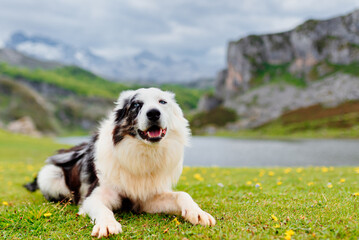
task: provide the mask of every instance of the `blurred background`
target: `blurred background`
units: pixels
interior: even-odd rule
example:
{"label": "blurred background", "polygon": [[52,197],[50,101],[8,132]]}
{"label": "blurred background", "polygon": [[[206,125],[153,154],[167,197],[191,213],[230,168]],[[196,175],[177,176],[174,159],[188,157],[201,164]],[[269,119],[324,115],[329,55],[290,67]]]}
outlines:
{"label": "blurred background", "polygon": [[77,144],[95,131],[99,121],[111,110],[114,102],[122,90],[154,86],[175,92],[177,99],[190,123],[194,137],[191,148],[187,150],[185,163],[189,165],[254,166],[359,165],[359,87],[359,2],[355,0],[291,0],[197,1],[177,0],[164,2],[155,0],[147,1],[95,1],[81,0],[75,1],[14,0],[0,2],[0,129],[7,134],[23,134],[38,137],[53,137],[58,143]]}

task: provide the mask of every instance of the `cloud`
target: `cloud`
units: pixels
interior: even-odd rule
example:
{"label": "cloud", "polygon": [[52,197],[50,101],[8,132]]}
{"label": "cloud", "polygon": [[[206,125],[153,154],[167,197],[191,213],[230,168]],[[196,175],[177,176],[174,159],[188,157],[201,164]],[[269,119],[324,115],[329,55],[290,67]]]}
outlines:
{"label": "cloud", "polygon": [[309,18],[316,18],[323,19],[349,12],[355,8],[359,8],[359,0],[333,0],[329,1],[319,0],[229,0],[219,1],[197,0],[174,0],[170,1],[150,0],[133,0],[129,1],[121,0],[108,0],[104,1],[92,0],[35,0],[12,0],[0,2],[0,43],[12,32],[22,30],[28,33],[48,36],[76,46],[87,47],[93,49],[103,56],[114,58],[135,54],[144,49],[150,50],[162,56],[169,55],[178,57],[195,59],[204,64],[208,63],[222,65],[217,68],[222,68],[225,63],[226,43],[231,40],[235,40],[246,35],[284,31],[292,28]]}

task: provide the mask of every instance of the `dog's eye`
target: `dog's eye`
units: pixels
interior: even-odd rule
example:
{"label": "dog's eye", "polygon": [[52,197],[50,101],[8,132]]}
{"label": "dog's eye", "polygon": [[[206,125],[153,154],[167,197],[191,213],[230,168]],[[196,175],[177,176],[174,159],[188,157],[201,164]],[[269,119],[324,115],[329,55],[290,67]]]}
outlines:
{"label": "dog's eye", "polygon": [[159,100],[159,103],[162,104],[166,104],[167,102],[163,100]]}
{"label": "dog's eye", "polygon": [[133,105],[133,108],[137,108],[141,105],[138,103],[133,103],[132,107]]}

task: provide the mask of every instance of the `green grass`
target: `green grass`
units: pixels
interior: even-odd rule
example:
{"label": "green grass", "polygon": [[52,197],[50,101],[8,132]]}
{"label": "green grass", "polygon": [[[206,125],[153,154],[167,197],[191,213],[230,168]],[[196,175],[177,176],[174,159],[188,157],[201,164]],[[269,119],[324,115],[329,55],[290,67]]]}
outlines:
{"label": "green grass", "polygon": [[[120,212],[115,215],[123,227],[123,233],[110,239],[254,239],[284,239],[286,231],[294,230],[293,239],[354,239],[359,236],[359,196],[354,196],[359,190],[359,167],[269,168],[191,168],[185,167],[176,190],[187,191],[204,210],[209,212],[217,219],[217,225],[211,228],[192,225],[181,218],[172,215],[160,214],[136,214],[129,212]],[[40,139],[11,134],[0,131],[0,201],[0,238],[8,239],[89,239],[92,228],[89,218],[77,216],[77,206],[66,204],[48,203],[39,192],[29,193],[21,185],[30,181],[43,164],[46,157],[62,146],[54,143],[49,139]]]}
{"label": "green grass", "polygon": [[330,64],[328,65],[334,69],[334,72],[341,72],[349,74],[355,76],[359,76],[359,62],[353,62],[346,65],[334,64]]}
{"label": "green grass", "polygon": [[302,88],[306,86],[306,84],[305,79],[296,77],[289,72],[288,69],[290,64],[289,63],[277,65],[267,63],[263,63],[257,67],[257,69],[253,74],[254,76],[251,81],[251,87],[255,87],[260,86],[267,83],[275,84],[284,83],[292,85],[298,87]]}
{"label": "green grass", "polygon": [[[262,85],[267,84],[278,84],[282,83],[289,84],[296,87],[303,88],[307,86],[307,82],[306,82],[304,77],[300,77],[292,75],[289,70],[290,63],[280,64],[276,65],[274,64],[264,63],[257,66],[255,71],[252,73],[253,77],[251,80],[251,87],[255,88]],[[325,61],[319,63],[312,68],[310,72],[306,76],[307,80],[312,81],[320,80],[334,73],[338,73],[339,72],[349,74],[358,77],[359,75],[359,62],[354,62],[347,64],[336,64]],[[327,72],[323,75],[319,77],[318,66],[327,67]]]}

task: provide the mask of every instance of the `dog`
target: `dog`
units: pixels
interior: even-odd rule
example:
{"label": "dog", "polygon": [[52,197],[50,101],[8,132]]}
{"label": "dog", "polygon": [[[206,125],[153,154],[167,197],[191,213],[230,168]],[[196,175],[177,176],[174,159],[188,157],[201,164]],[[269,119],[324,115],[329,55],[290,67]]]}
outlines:
{"label": "dog", "polygon": [[50,157],[46,160],[46,165],[41,169],[33,182],[24,186],[31,191],[39,189],[48,201],[62,201],[68,199],[79,205],[79,214],[89,216],[94,222],[93,230],[91,235],[99,238],[122,232],[121,224],[115,219],[113,211],[126,208],[135,212],[181,214],[189,223],[207,226],[213,226],[217,223],[210,214],[202,210],[186,192],[173,192],[172,187],[177,183],[183,168],[184,147],[188,144],[191,133],[188,127],[188,122],[184,117],[182,111],[176,101],[173,93],[154,88],[143,88],[136,90],[128,90],[121,93],[114,109],[101,124],[98,131],[89,142],[80,144],[67,150],[59,150],[57,154]]}

